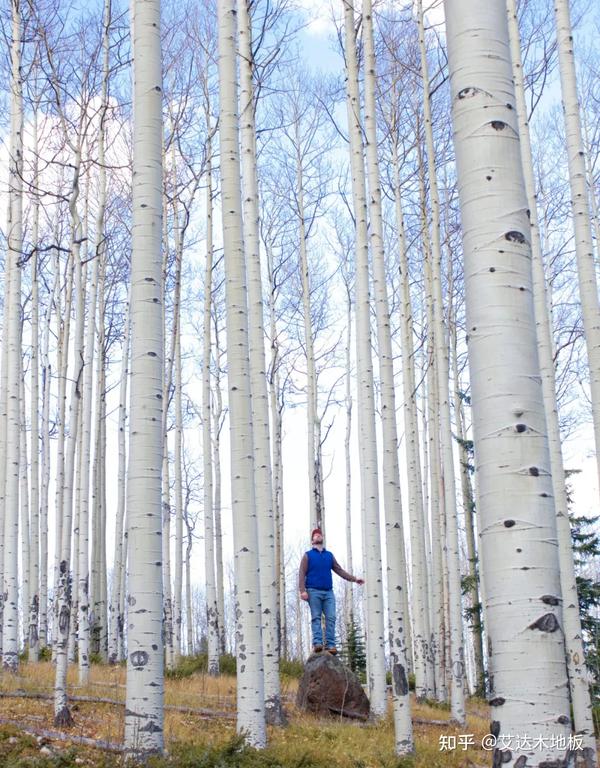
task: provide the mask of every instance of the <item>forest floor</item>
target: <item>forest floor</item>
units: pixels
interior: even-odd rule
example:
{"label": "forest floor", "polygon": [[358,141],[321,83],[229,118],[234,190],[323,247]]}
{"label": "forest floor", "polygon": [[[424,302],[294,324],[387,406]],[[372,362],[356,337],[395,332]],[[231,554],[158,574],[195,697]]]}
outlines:
{"label": "forest floor", "polygon": [[[235,677],[225,675],[215,678],[199,673],[182,679],[167,679],[165,691],[165,756],[150,760],[149,768],[439,768],[476,768],[491,765],[491,752],[483,750],[482,741],[489,728],[486,702],[479,700],[468,701],[468,725],[463,728],[443,724],[449,719],[449,711],[439,706],[412,702],[416,751],[415,757],[401,759],[394,756],[394,736],[391,712],[384,721],[372,724],[318,718],[299,711],[294,704],[297,680],[283,677],[282,687],[288,723],[286,727],[269,727],[269,747],[260,752],[244,747],[235,732]],[[59,738],[53,723],[52,689],[54,670],[50,662],[23,664],[18,675],[1,674],[0,680],[0,768],[74,768],[78,766],[98,768],[115,768],[124,764],[123,755],[109,749],[122,743],[125,687],[124,667],[92,666],[90,684],[84,688],[77,685],[77,669],[69,672],[69,692],[75,725]],[[455,749],[442,749],[444,738],[457,736]],[[105,749],[91,747],[87,739],[105,742]],[[451,739],[444,744],[452,748]]]}

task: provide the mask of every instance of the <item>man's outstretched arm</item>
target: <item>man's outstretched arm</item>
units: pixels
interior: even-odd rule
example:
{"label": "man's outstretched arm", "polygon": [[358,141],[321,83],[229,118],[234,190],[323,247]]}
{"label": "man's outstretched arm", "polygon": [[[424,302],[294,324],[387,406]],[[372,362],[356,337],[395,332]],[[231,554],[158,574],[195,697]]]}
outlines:
{"label": "man's outstretched arm", "polygon": [[353,582],[360,584],[364,583],[364,580],[356,577],[352,575],[346,571],[342,568],[334,557],[333,558],[332,570],[339,576],[344,579],[348,581]]}

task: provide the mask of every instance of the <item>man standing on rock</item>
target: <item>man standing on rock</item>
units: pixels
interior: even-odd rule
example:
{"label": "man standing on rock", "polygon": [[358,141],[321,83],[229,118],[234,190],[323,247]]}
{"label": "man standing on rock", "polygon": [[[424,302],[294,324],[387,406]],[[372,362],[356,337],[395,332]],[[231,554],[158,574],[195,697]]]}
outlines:
{"label": "man standing on rock", "polygon": [[336,622],[335,599],[333,588],[332,571],[345,580],[362,585],[364,580],[356,577],[343,570],[331,552],[325,549],[323,535],[320,528],[315,528],[311,534],[312,549],[306,552],[302,558],[299,571],[299,589],[301,599],[307,601],[310,607],[313,645],[314,653],[322,652],[323,648],[322,616],[324,613],[326,629],[325,649],[334,656],[337,652],[335,641],[335,626]]}

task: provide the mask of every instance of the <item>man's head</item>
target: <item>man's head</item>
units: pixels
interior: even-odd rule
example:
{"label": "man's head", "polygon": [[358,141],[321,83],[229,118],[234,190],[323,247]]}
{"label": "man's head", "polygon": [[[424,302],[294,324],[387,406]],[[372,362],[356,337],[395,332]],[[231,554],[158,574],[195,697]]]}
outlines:
{"label": "man's head", "polygon": [[311,542],[313,546],[319,546],[323,545],[323,536],[322,532],[320,528],[314,528],[311,534]]}

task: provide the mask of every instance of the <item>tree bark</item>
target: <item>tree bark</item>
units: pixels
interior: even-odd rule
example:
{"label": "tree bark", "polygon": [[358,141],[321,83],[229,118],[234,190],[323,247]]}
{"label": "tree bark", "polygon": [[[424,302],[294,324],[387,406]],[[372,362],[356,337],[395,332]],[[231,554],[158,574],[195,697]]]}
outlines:
{"label": "tree bark", "polygon": [[2,666],[6,671],[16,672],[19,665],[19,640],[18,617],[19,587],[18,563],[19,521],[19,480],[21,415],[20,411],[21,347],[21,265],[23,233],[22,207],[23,140],[22,136],[23,126],[21,55],[22,37],[21,0],[12,0],[11,85],[9,164],[9,187],[5,295],[7,304],[4,343],[7,351],[4,359],[6,366],[6,460],[3,519],[4,530],[2,644]]}
{"label": "tree bark", "polygon": [[538,352],[542,379],[542,386],[550,453],[550,467],[556,516],[562,601],[562,613],[574,730],[582,739],[587,768],[597,765],[597,760],[592,709],[585,662],[576,578],[573,560],[565,474],[561,446],[561,439],[556,398],[556,387],[552,335],[547,307],[548,302],[537,211],[537,197],[523,76],[520,40],[515,0],[507,0],[508,19],[520,143],[529,213],[532,263],[532,279]]}
{"label": "tree bark", "polygon": [[497,750],[494,759],[498,764],[539,766],[569,760],[557,737],[568,739],[570,718],[563,632],[560,623],[560,576],[556,543],[557,535],[534,315],[526,192],[519,143],[505,1],[493,0],[477,5],[460,0],[445,0],[456,159],[464,245],[467,321],[480,523],[481,557],[489,648],[494,730],[498,737],[515,732],[534,739],[545,738],[539,750],[523,744]]}
{"label": "tree bark", "polygon": [[133,30],[134,50],[134,160],[131,289],[131,363],[129,461],[127,493],[128,536],[136,545],[129,548],[127,593],[128,615],[128,649],[125,729],[125,748],[133,756],[143,756],[163,750],[163,702],[162,571],[161,480],[163,445],[163,368],[164,346],[161,300],[162,294],[161,248],[162,141],[160,0],[134,0]]}
{"label": "tree bark", "polygon": [[361,481],[361,493],[363,513],[364,559],[366,570],[366,582],[368,675],[371,710],[375,717],[382,717],[386,710],[385,643],[381,561],[381,545],[379,529],[379,500],[377,444],[375,420],[375,401],[373,368],[371,346],[369,273],[365,173],[358,79],[358,70],[354,21],[354,5],[352,0],[343,0],[346,68],[346,97],[350,142],[353,205],[356,231],[356,265],[355,288],[356,346],[358,389],[357,399],[358,411],[358,433],[360,449]]}
{"label": "tree bark", "polygon": [[231,474],[231,499],[233,516],[234,550],[236,578],[237,700],[237,728],[251,746],[262,749],[266,743],[264,700],[264,677],[261,626],[262,611],[258,567],[258,540],[253,451],[254,447],[252,419],[245,250],[242,235],[242,210],[240,176],[238,98],[238,85],[236,67],[236,0],[223,0],[218,6],[220,133],[223,237],[225,265]]}

